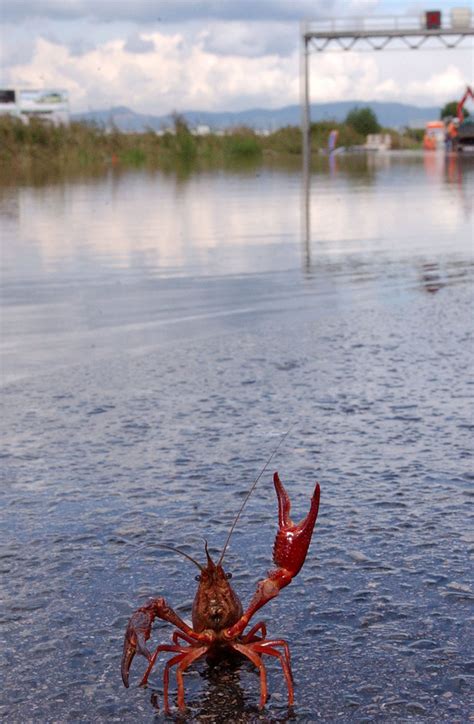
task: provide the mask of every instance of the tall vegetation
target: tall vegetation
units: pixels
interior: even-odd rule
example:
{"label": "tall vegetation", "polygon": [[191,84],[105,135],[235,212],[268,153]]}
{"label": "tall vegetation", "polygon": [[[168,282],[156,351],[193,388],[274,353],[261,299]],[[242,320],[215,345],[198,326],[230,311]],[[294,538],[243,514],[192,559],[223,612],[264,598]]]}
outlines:
{"label": "tall vegetation", "polygon": [[[454,100],[445,104],[440,112],[440,119],[443,120],[447,118],[457,117],[457,111],[458,101]],[[468,110],[463,106],[462,112],[464,119],[470,115]]]}
{"label": "tall vegetation", "polygon": [[[107,130],[96,125],[74,122],[67,126],[57,127],[33,118],[27,124],[16,118],[0,116],[0,163],[3,168],[21,171],[42,164],[44,169],[59,170],[69,173],[94,168],[98,172],[105,167],[125,166],[130,167],[151,166],[166,169],[179,168],[186,170],[196,165],[205,166],[220,164],[257,163],[263,157],[295,157],[301,154],[301,130],[297,127],[282,128],[266,136],[259,135],[249,128],[237,128],[225,133],[212,133],[205,136],[195,135],[181,116],[174,115],[174,128],[160,134],[150,129],[141,133],[124,133],[115,128]],[[329,135],[332,130],[338,130],[338,145],[348,147],[363,144],[367,130],[380,127],[361,122],[368,119],[364,108],[355,115],[350,113],[346,123],[327,121],[311,124],[312,152],[327,148]],[[408,139],[412,146],[415,141]]]}
{"label": "tall vegetation", "polygon": [[348,126],[352,127],[356,132],[365,136],[374,133],[379,133],[381,129],[380,125],[374,112],[370,107],[366,107],[362,108],[353,108],[347,115],[345,122]]}

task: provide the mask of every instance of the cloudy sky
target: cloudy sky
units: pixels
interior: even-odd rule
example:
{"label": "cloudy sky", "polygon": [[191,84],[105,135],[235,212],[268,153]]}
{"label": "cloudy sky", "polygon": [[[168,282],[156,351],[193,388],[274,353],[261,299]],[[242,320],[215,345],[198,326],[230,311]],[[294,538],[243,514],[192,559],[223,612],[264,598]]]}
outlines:
{"label": "cloudy sky", "polygon": [[[80,111],[126,105],[141,113],[163,114],[175,110],[240,110],[256,107],[275,108],[299,102],[299,22],[304,19],[343,18],[399,15],[418,16],[424,8],[439,8],[447,17],[452,8],[472,4],[472,0],[440,0],[421,2],[414,0],[0,0],[1,41],[0,46],[0,86],[6,88],[60,88],[69,90],[72,111]],[[426,105],[440,104],[459,97],[473,77],[473,43],[464,40],[462,49],[313,54],[311,62],[311,102],[346,100],[389,100]]]}

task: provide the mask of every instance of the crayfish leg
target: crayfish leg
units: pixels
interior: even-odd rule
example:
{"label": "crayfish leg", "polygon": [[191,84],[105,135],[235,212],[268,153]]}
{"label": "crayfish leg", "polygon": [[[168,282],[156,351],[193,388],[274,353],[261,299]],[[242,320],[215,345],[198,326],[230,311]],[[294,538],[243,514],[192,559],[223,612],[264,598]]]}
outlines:
{"label": "crayfish leg", "polygon": [[267,684],[266,669],[260,655],[254,650],[254,644],[242,644],[234,641],[230,643],[231,647],[249,659],[256,666],[259,671],[260,677],[260,697],[259,708],[263,709],[266,703],[268,696]]}
{"label": "crayfish leg", "polygon": [[164,668],[163,683],[164,710],[166,714],[170,713],[168,692],[169,688],[169,674],[171,667],[177,665],[176,675],[177,681],[177,701],[179,710],[182,711],[186,710],[184,695],[184,685],[183,672],[196,660],[206,653],[210,647],[206,646],[183,648],[180,653],[168,660]]}
{"label": "crayfish leg", "polygon": [[[262,642],[256,642],[252,645],[255,650],[261,654],[266,654],[278,658],[284,675],[288,691],[288,706],[292,706],[294,702],[293,678],[289,656],[289,648],[287,642],[283,640],[267,640]],[[281,646],[283,647],[284,655],[274,647]]]}
{"label": "crayfish leg", "polygon": [[158,654],[163,651],[177,653],[175,652],[183,653],[183,648],[175,645],[165,645],[167,644],[157,646],[156,650],[150,658],[148,666],[145,672],[139,685],[141,687],[146,685],[148,681],[148,677],[152,670],[156,661]]}
{"label": "crayfish leg", "polygon": [[[252,641],[248,643],[240,643],[234,642],[230,645],[245,656],[250,659],[259,670],[260,674],[260,685],[261,689],[260,702],[260,708],[264,707],[267,700],[267,693],[266,670],[262,658],[263,654],[269,655],[278,659],[282,668],[288,692],[288,705],[292,706],[294,702],[294,698],[293,677],[291,669],[289,650],[287,642],[283,640],[260,640]],[[277,650],[277,646],[283,648],[283,653]]]}

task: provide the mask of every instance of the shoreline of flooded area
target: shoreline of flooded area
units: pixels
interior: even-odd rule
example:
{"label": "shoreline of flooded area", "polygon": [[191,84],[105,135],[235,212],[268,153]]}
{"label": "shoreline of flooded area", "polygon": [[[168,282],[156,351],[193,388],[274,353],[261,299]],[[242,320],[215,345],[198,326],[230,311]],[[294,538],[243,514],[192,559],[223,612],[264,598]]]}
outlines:
{"label": "shoreline of flooded area", "polygon": [[[1,616],[5,634],[4,714],[8,721],[163,721],[162,680],[165,657],[158,660],[147,690],[136,688],[146,660],[137,656],[132,665],[130,690],[122,686],[119,669],[124,629],[131,613],[151,597],[162,596],[188,620],[196,585],[194,567],[156,544],[173,544],[203,563],[205,537],[213,555],[220,551],[244,495],[283,434],[292,430],[259,483],[234,533],[225,562],[245,606],[270,565],[278,513],[271,477],[276,469],[290,496],[295,521],[305,515],[316,478],[321,484],[321,509],[309,553],[300,574],[253,619],[266,621],[269,636],[289,640],[295,684],[295,710],[286,707],[286,687],[278,662],[268,663],[269,703],[258,712],[259,682],[255,669],[247,662],[211,669],[201,661],[184,676],[189,721],[403,721],[465,722],[473,718],[472,523],[472,235],[474,166],[450,169],[396,161],[361,177],[340,167],[311,179],[309,238],[303,235],[301,180],[295,172],[268,170],[236,176],[221,173],[191,177],[185,182],[137,173],[87,184],[2,189],[0,211],[6,247],[3,283],[3,406],[2,567],[6,604]],[[149,644],[170,643],[172,627],[158,623]],[[171,675],[170,696],[175,705],[175,675]]]}

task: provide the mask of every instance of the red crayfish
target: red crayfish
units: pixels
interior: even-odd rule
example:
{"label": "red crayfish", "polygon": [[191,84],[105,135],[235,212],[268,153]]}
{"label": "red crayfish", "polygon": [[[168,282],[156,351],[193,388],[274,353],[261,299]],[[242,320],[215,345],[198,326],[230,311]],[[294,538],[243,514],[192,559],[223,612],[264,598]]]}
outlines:
{"label": "red crayfish", "polygon": [[[174,654],[165,664],[163,679],[164,711],[169,714],[168,690],[170,669],[176,666],[178,708],[185,710],[183,672],[195,661],[206,654],[210,658],[227,650],[239,652],[255,665],[260,675],[260,708],[264,708],[267,698],[266,669],[261,657],[265,654],[279,659],[287,686],[289,707],[295,701],[288,643],[282,639],[267,639],[266,624],[261,620],[244,633],[247,625],[256,612],[288,585],[301,569],[307,553],[318,513],[320,494],[319,483],[315,486],[309,513],[302,522],[294,525],[290,518],[290,499],[276,472],[273,478],[279,506],[279,527],[273,547],[273,561],[276,567],[267,573],[267,577],[259,582],[252,600],[245,611],[229,582],[231,575],[223,571],[222,562],[231,534],[247,500],[256,485],[257,479],[247,495],[232,527],[218,562],[214,563],[205,545],[207,565],[203,566],[182,551],[175,550],[191,560],[200,569],[198,589],[193,602],[191,627],[160,597],[141,607],[131,617],[125,634],[121,670],[124,686],[129,687],[129,670],[135,654],[139,653],[149,661],[140,685],[145,686],[160,651]],[[176,629],[172,635],[172,643],[159,645],[152,654],[146,646],[155,617],[175,625]]]}

